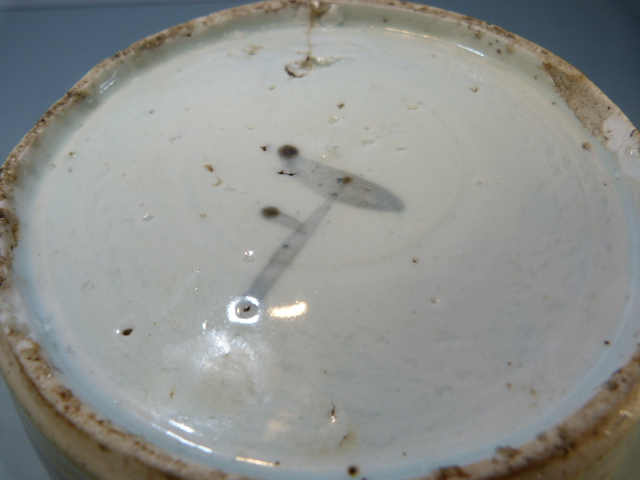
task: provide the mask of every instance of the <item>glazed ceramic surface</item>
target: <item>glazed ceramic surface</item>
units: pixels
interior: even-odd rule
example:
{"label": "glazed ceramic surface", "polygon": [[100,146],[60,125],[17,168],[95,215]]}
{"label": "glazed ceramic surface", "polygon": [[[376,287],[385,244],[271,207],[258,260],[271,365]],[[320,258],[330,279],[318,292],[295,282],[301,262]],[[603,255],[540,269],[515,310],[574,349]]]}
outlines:
{"label": "glazed ceramic surface", "polygon": [[45,134],[25,152],[11,195],[20,226],[20,239],[13,251],[14,284],[4,292],[4,322],[26,326],[73,394],[108,418],[173,453],[221,470],[265,478],[412,478],[449,465],[465,465],[517,449],[579,410],[634,353],[637,342],[637,270],[636,151],[632,144],[602,145],[559,92],[554,70],[529,51],[478,26],[435,17],[426,21],[412,12],[371,6],[336,5],[311,8],[287,8],[232,17],[213,28],[198,24],[187,33],[139,50],[134,59],[108,65],[79,94],[75,108],[51,121]]}

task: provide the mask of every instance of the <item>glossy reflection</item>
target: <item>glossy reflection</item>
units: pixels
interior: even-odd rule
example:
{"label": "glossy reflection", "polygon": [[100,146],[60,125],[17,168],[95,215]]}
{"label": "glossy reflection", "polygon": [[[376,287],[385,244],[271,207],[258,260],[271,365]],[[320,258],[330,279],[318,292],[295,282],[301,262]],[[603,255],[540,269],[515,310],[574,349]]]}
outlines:
{"label": "glossy reflection", "polygon": [[170,431],[166,431],[166,435],[174,439],[183,444],[197,449],[208,454],[213,453],[213,450],[209,448],[194,442],[188,440]]}
{"label": "glossy reflection", "polygon": [[185,424],[173,419],[170,419],[169,422],[172,425],[188,433],[195,433],[195,429],[194,429],[188,425]]}
{"label": "glossy reflection", "polygon": [[272,462],[264,461],[256,459],[244,457],[238,457],[240,456],[236,457],[236,461],[238,461],[257,465],[271,467],[275,467],[280,465],[280,463],[276,461],[277,462]]}
{"label": "glossy reflection", "polygon": [[269,316],[277,318],[291,320],[307,312],[308,306],[306,302],[298,302],[293,304],[276,307],[269,308],[268,312]]}

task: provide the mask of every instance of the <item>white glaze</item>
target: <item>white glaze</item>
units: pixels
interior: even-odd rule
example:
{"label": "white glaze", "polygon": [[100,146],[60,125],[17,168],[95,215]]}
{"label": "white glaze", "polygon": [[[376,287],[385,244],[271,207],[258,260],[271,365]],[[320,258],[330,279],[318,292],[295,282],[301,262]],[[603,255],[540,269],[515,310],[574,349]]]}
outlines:
{"label": "white glaze", "polygon": [[[631,212],[612,157],[584,132],[540,72],[518,51],[499,63],[478,53],[485,45],[462,48],[391,20],[346,18],[336,8],[311,30],[305,18],[277,14],[212,39],[205,36],[116,72],[42,144],[15,195],[22,228],[14,264],[34,331],[76,395],[122,424],[167,449],[227,470],[273,478],[340,478],[355,464],[368,479],[409,478],[443,465],[462,464],[490,457],[500,445],[521,445],[580,407],[631,353],[637,327],[626,322],[635,312],[635,213]],[[294,144],[306,162],[315,161],[374,183],[400,198],[404,207],[380,211],[334,202],[295,258],[261,300],[261,314],[248,322],[236,321],[233,308],[292,229],[259,213],[269,205],[305,223],[326,199],[293,176],[276,151],[284,144]]]}

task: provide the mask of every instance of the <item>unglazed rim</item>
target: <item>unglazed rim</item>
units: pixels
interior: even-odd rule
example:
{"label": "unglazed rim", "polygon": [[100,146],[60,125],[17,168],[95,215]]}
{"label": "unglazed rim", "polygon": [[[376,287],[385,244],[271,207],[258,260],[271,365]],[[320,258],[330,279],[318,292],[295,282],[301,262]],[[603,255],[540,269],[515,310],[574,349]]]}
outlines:
{"label": "unglazed rim", "polygon": [[[168,41],[185,40],[198,30],[216,28],[236,18],[259,13],[277,12],[286,8],[309,9],[310,23],[322,16],[331,5],[360,5],[408,11],[423,16],[455,23],[468,29],[470,35],[490,34],[505,42],[508,48],[518,47],[541,61],[541,75],[546,72],[569,107],[593,138],[618,157],[626,149],[640,149],[640,133],[614,104],[578,70],[543,48],[487,22],[432,7],[393,0],[341,0],[314,2],[307,0],[275,0],[230,9],[178,25],[141,40],[94,67],[61,99],[49,109],[12,152],[0,170],[0,240],[3,250],[0,260],[0,289],[6,291],[11,285],[12,250],[20,239],[19,222],[12,207],[12,185],[18,177],[21,166],[29,163],[29,148],[37,145],[54,119],[65,115],[91,95],[103,79],[124,62],[132,62],[146,51],[158,48]],[[16,398],[30,419],[79,469],[106,479],[121,479],[124,470],[130,478],[215,480],[248,478],[182,459],[112,423],[82,402],[60,381],[42,353],[41,348],[13,318],[3,321],[0,337],[0,366]],[[526,444],[517,448],[505,445],[498,448],[493,457],[472,464],[444,466],[421,478],[427,480],[471,479],[486,480],[571,478],[590,469],[618,444],[637,422],[640,415],[640,347],[630,361],[613,375],[589,402],[565,421]]]}

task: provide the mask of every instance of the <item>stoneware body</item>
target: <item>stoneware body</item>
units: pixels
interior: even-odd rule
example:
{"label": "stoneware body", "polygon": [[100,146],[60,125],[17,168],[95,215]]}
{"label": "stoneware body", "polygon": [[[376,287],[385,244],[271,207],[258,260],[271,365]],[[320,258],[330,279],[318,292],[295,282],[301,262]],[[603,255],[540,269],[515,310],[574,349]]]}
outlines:
{"label": "stoneware body", "polygon": [[497,27],[460,15],[410,3],[281,1],[250,5],[197,19],[141,41],[96,67],[50,110],[16,148],[2,169],[0,363],[29,435],[53,479],[189,478],[348,479],[628,479],[639,473],[635,459],[640,448],[638,248],[640,133],[583,74],[547,51]]}

